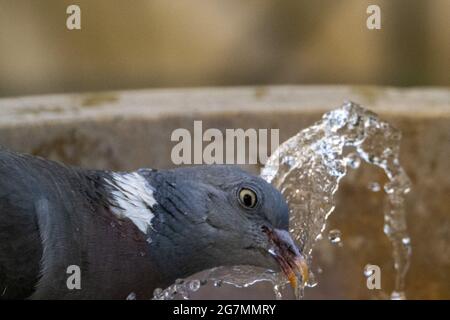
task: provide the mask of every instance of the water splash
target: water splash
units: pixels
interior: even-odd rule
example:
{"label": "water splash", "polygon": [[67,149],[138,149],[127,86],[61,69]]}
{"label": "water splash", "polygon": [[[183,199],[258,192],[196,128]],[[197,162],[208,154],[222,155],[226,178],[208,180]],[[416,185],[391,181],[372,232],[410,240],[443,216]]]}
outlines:
{"label": "water splash", "polygon": [[[384,231],[393,246],[393,258],[396,275],[395,288],[391,299],[404,299],[404,279],[409,267],[411,251],[410,239],[407,233],[404,205],[406,195],[410,189],[410,181],[399,162],[400,132],[371,112],[349,101],[342,106],[325,114],[320,121],[300,132],[283,143],[272,155],[261,172],[261,176],[280,190],[288,202],[290,209],[290,231],[310,264],[314,245],[317,240],[322,239],[328,217],[334,210],[336,205],[334,197],[340,182],[347,172],[347,168],[356,169],[360,166],[361,159],[383,169],[389,181],[384,186],[387,199],[384,211]],[[275,298],[282,299],[281,293],[287,282],[283,275],[269,270],[245,266],[237,266],[232,268],[223,267],[211,269],[206,275],[201,285],[209,281],[225,283],[240,287],[246,287],[261,281],[270,281],[273,285]],[[154,299],[172,299],[179,292],[180,284],[176,284],[166,289],[158,291]],[[302,297],[305,284],[299,282],[298,297]],[[305,285],[311,287],[317,284],[311,272],[310,281]],[[350,154],[347,149],[354,149]]]}
{"label": "water splash", "polygon": [[[327,217],[336,209],[334,197],[341,179],[347,174],[347,165],[354,162],[355,154],[351,152],[349,160],[345,150],[353,147],[360,159],[383,169],[389,181],[384,186],[387,198],[384,214],[385,225],[384,230],[393,247],[394,266],[396,273],[395,292],[404,293],[404,279],[409,266],[411,251],[410,242],[402,240],[408,238],[404,207],[405,195],[410,191],[410,181],[399,162],[399,152],[401,136],[400,132],[371,112],[349,101],[341,107],[325,114],[321,121],[302,131],[281,145],[273,154],[262,171],[261,176],[281,190],[289,204],[291,212],[291,232],[309,258],[316,240],[325,229]],[[296,159],[295,163],[290,159]]]}
{"label": "water splash", "polygon": [[[281,290],[284,286],[284,275],[273,271],[251,266],[236,266],[232,267],[219,267],[210,269],[203,275],[201,280],[197,279],[185,281],[177,280],[175,284],[163,290],[160,288],[154,290],[153,299],[158,300],[170,300],[175,298],[178,296],[188,296],[190,292],[196,292],[202,287],[207,285],[208,283],[212,283],[214,287],[220,288],[225,284],[232,285],[239,288],[243,288],[251,286],[259,282],[263,282],[267,281],[274,284],[274,291],[275,297],[281,299]],[[178,292],[182,287],[182,293]],[[277,285],[282,282],[282,285]]]}

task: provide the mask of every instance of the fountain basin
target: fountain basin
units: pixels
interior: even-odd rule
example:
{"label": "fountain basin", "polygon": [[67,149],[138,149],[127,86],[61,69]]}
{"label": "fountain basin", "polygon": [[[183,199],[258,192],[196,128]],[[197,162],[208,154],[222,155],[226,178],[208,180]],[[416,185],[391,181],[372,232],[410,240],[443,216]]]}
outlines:
{"label": "fountain basin", "polygon": [[[264,87],[145,90],[27,97],[0,99],[0,144],[17,151],[25,152],[84,167],[120,170],[129,170],[141,167],[167,168],[173,166],[170,156],[174,143],[170,139],[173,130],[180,128],[193,130],[193,120],[203,120],[203,128],[231,129],[240,128],[270,129],[279,127],[280,143],[321,118],[322,114],[338,106],[345,100],[352,100],[377,113],[383,119],[400,129],[403,133],[401,163],[412,180],[413,186],[407,201],[408,223],[413,252],[410,270],[406,279],[406,297],[415,299],[450,298],[450,205],[448,199],[450,192],[450,90],[445,88],[421,88],[403,89],[376,87],[324,86],[269,86]],[[328,221],[328,230],[337,229],[341,231],[342,247],[329,242],[327,236],[316,244],[313,270],[323,270],[317,273],[318,286],[305,291],[306,298],[387,298],[393,287],[394,275],[390,244],[383,232],[382,191],[375,192],[367,187],[374,182],[384,185],[385,178],[381,171],[363,164],[359,170],[352,171],[347,175],[337,195],[338,206]],[[226,286],[200,290],[195,297],[236,298],[273,298],[272,292],[266,285],[261,284],[245,289],[238,289]],[[381,267],[382,290],[368,290],[363,271],[366,264],[375,264]],[[254,165],[247,168],[257,173],[260,166]]]}

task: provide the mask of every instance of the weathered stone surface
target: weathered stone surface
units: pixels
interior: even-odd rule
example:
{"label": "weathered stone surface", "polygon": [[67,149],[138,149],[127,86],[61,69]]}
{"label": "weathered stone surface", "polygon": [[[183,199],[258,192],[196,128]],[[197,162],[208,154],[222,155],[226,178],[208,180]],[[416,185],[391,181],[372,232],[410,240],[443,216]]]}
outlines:
{"label": "weathered stone surface", "polygon": [[[29,97],[0,99],[0,144],[15,150],[39,155],[84,167],[124,170],[144,167],[171,168],[170,153],[175,143],[170,141],[172,130],[179,128],[193,129],[193,120],[203,120],[203,128],[280,128],[280,143],[320,118],[323,113],[339,105],[345,100],[352,100],[375,112],[401,130],[403,134],[401,161],[414,183],[408,199],[408,220],[413,248],[411,268],[407,278],[407,297],[412,298],[450,298],[450,143],[450,90],[445,88],[437,89],[400,89],[375,87],[323,86],[280,86],[282,87],[184,89],[180,90],[149,90]],[[339,203],[335,213],[330,217],[329,228],[339,228],[343,234],[343,247],[332,246],[325,240],[318,244],[316,252],[316,263],[324,272],[318,275],[319,286],[306,291],[307,298],[357,298],[386,297],[382,294],[371,292],[366,288],[362,269],[367,263],[378,264],[382,270],[382,288],[388,292],[392,289],[393,270],[390,246],[382,231],[383,220],[382,211],[383,194],[369,191],[367,185],[372,181],[384,182],[384,178],[379,170],[364,166],[346,177],[338,196]],[[208,297],[272,297],[268,288],[262,285],[251,289],[213,289],[205,295],[205,290],[199,291],[199,296]],[[256,173],[258,168],[251,167]]]}

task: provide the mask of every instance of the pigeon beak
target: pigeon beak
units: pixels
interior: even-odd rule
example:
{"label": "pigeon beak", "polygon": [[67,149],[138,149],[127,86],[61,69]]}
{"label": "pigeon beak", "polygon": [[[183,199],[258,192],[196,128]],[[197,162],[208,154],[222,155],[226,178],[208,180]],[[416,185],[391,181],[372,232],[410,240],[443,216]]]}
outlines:
{"label": "pigeon beak", "polygon": [[268,236],[271,247],[270,246],[269,252],[275,259],[286,276],[294,290],[298,287],[299,279],[304,286],[307,283],[309,275],[309,271],[307,263],[287,231],[278,229],[271,229],[264,226],[263,231]]}

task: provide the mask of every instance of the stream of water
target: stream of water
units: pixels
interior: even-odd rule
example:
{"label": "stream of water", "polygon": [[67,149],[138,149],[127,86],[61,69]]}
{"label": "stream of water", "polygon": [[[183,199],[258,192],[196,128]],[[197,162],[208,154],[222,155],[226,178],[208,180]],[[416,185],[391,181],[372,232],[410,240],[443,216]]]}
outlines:
{"label": "stream of water", "polygon": [[[357,169],[362,160],[383,169],[389,181],[383,187],[386,197],[386,203],[384,211],[384,232],[392,244],[393,263],[396,274],[394,289],[391,295],[391,299],[404,299],[405,277],[409,267],[411,251],[411,246],[406,224],[404,203],[406,194],[410,191],[410,180],[400,164],[399,157],[401,135],[399,131],[373,113],[352,102],[348,102],[340,107],[324,114],[321,120],[284,142],[271,156],[261,172],[261,177],[280,190],[288,202],[290,210],[290,232],[310,264],[314,245],[323,235],[328,217],[334,210],[336,205],[335,196],[341,180],[347,173],[348,168]],[[155,289],[154,299],[173,299],[177,294],[188,300],[190,292],[198,291],[205,283],[210,282],[219,287],[224,283],[240,287],[246,287],[262,281],[270,281],[273,285],[275,298],[282,299],[282,290],[288,282],[282,274],[267,270],[246,266],[238,266],[230,268],[222,267],[209,270],[204,279],[180,280],[165,290]],[[332,243],[339,243],[341,236],[339,230],[331,230],[328,236]],[[303,281],[299,281],[299,287],[295,288],[298,299],[303,296],[304,286]],[[315,276],[311,271],[307,286],[316,286]]]}

